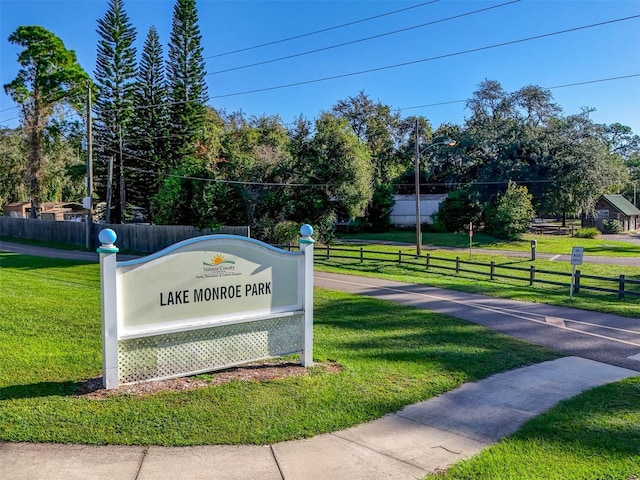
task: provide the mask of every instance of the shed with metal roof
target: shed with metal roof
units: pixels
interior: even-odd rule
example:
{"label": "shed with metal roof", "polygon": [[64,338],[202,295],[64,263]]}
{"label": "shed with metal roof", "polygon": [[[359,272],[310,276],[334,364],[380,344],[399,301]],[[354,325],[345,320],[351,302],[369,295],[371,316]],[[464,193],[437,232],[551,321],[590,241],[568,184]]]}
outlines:
{"label": "shed with metal roof", "polygon": [[640,210],[629,201],[623,195],[604,194],[597,200],[595,208],[596,216],[595,221],[596,227],[602,230],[604,220],[617,219],[623,226],[624,231],[637,230],[640,228]]}

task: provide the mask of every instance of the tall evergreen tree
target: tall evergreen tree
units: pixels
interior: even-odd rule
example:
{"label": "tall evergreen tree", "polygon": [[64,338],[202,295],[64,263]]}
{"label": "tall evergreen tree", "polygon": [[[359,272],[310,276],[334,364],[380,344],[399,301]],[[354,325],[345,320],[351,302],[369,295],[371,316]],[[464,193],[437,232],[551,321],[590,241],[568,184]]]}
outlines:
{"label": "tall evergreen tree", "polygon": [[159,176],[168,150],[167,95],[162,45],[155,26],[151,26],[147,35],[140,60],[134,98],[134,106],[135,114],[132,118],[131,129],[132,138],[131,148],[135,155],[142,163],[139,169],[131,171],[131,176],[134,181],[128,188],[128,198],[131,203],[144,207],[149,215],[153,216],[151,199],[158,192],[159,184]]}
{"label": "tall evergreen tree", "polygon": [[[110,221],[123,222],[126,203],[125,187],[127,183],[128,174],[127,167],[136,163],[135,158],[126,150],[133,104],[136,70],[136,49],[133,45],[136,38],[136,31],[125,12],[123,0],[109,0],[108,10],[103,18],[98,20],[97,32],[101,39],[98,44],[97,63],[94,74],[99,93],[94,110],[96,117],[94,125],[96,153],[104,168],[111,159],[114,159],[112,196],[114,200],[113,216]],[[106,177],[106,168],[101,169],[96,169]],[[109,205],[111,199],[106,199]]]}
{"label": "tall evergreen tree", "polygon": [[167,166],[171,169],[178,167],[184,157],[194,154],[204,121],[208,97],[205,79],[206,72],[202,53],[201,36],[198,24],[198,14],[195,0],[177,0],[174,8],[168,55],[167,76],[170,116],[172,156]]}

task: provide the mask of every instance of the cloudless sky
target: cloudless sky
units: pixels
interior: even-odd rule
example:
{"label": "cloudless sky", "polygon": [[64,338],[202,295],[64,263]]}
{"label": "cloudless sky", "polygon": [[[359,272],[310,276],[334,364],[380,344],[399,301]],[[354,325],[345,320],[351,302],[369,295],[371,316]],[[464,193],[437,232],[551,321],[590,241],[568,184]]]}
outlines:
{"label": "cloudless sky", "polygon": [[[509,93],[531,84],[551,88],[554,99],[567,115],[579,113],[584,106],[596,109],[590,117],[598,123],[623,123],[640,135],[640,0],[525,0],[521,1],[493,0],[388,1],[384,0],[261,0],[199,0],[197,4],[207,73],[210,106],[230,112],[241,111],[248,115],[278,115],[287,124],[300,115],[312,120],[339,101],[363,91],[370,97],[399,111],[402,116],[421,115],[430,120],[434,128],[443,123],[462,124],[469,114],[464,105],[484,79],[498,80]],[[96,20],[105,16],[108,0],[0,0],[0,84],[13,80],[18,70],[17,55],[20,49],[6,40],[19,25],[41,25],[61,38],[68,49],[76,50],[80,64],[93,78],[98,40]],[[149,27],[155,24],[167,54],[174,0],[124,0],[125,9],[137,32],[137,48],[140,55]],[[0,94],[0,125],[16,127],[19,111],[2,90]],[[319,49],[326,50],[228,72],[219,72]],[[302,37],[257,48],[250,47],[302,35]],[[334,48],[329,47],[373,36],[377,38]],[[340,28],[331,28],[375,16],[379,17]],[[608,81],[565,86],[617,77],[628,77]],[[597,26],[587,27],[628,17],[636,17]],[[406,28],[400,33],[378,36]]]}

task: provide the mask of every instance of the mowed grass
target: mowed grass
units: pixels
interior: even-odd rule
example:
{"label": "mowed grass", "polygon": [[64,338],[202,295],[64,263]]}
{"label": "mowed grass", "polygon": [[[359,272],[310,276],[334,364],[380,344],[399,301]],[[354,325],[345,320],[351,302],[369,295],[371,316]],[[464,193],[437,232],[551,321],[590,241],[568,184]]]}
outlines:
{"label": "mowed grass", "polygon": [[[504,241],[483,233],[474,233],[472,245],[474,248],[526,252],[530,252],[531,240],[536,240],[537,244],[536,250],[538,253],[561,254],[569,255],[573,246],[583,246],[585,255],[620,257],[640,257],[640,244],[608,239],[604,237],[589,239],[573,237],[566,235],[525,234],[520,241]],[[410,244],[415,244],[415,231],[401,230],[381,233],[340,234],[339,239],[360,240],[370,242],[396,242]],[[439,247],[468,249],[469,245],[469,238],[467,233],[449,233],[423,232],[423,245]]]}
{"label": "mowed grass", "polygon": [[554,353],[456,319],[372,299],[323,290],[316,290],[314,359],[318,362],[336,361],[343,370],[334,374],[315,366],[307,376],[260,382],[239,380],[191,391],[167,392],[143,396],[119,395],[99,400],[74,395],[82,381],[101,374],[100,305],[98,265],[0,253],[2,293],[0,307],[0,441],[17,441],[104,444],[177,445],[216,444],[262,444],[311,436],[356,425],[455,388],[465,382],[478,380],[497,372],[558,357]]}
{"label": "mowed grass", "polygon": [[547,412],[531,420],[516,433],[472,458],[458,463],[445,472],[428,476],[428,480],[473,480],[480,479],[503,480],[584,480],[588,479],[613,480],[635,480],[640,478],[640,376],[600,387],[563,402]]}

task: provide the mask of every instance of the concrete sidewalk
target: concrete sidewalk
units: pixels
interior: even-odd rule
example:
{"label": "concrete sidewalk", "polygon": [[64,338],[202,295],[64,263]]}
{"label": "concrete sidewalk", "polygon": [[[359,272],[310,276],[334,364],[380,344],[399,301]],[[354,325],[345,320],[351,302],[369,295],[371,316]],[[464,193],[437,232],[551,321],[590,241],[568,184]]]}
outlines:
{"label": "concrete sidewalk", "polygon": [[372,422],[348,429],[303,440],[283,442],[267,446],[205,446],[175,448],[0,443],[0,477],[4,480],[40,480],[109,479],[152,480],[185,479],[336,480],[415,479],[474,455],[503,437],[517,431],[524,422],[550,408],[559,402],[594,387],[638,375],[638,372],[577,357],[567,357],[498,374],[481,381],[467,384],[447,394],[416,404]]}

